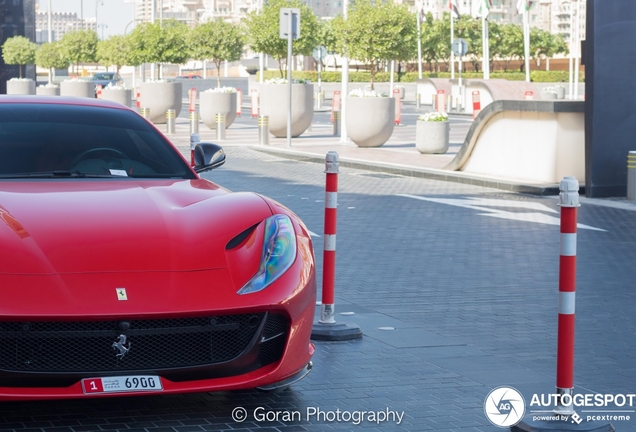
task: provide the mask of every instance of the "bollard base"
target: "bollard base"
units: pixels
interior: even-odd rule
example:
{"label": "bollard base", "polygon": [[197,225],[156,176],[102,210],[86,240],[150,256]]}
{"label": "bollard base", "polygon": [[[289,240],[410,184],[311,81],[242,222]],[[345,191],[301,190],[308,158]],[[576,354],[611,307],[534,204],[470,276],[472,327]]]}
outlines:
{"label": "bollard base", "polygon": [[334,323],[326,324],[318,322],[314,322],[312,330],[311,339],[325,341],[344,341],[362,338],[363,333],[358,325],[351,323]]}
{"label": "bollard base", "polygon": [[[520,423],[510,428],[510,432],[531,432],[556,431],[603,432],[613,432],[616,430],[611,423],[603,421],[587,421],[583,420],[580,424],[576,424],[569,416],[558,416],[567,418],[567,420],[551,421],[541,420],[533,421],[533,417],[536,417],[536,414],[529,414],[524,416]],[[543,416],[548,414],[540,414]]]}

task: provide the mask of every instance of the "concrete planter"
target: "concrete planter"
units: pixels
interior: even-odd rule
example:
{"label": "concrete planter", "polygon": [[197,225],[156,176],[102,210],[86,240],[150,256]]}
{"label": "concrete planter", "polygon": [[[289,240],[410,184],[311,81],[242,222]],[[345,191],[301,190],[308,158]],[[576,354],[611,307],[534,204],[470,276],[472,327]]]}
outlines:
{"label": "concrete planter", "polygon": [[36,89],[36,95],[55,96],[59,96],[60,94],[60,87],[58,86],[46,86],[42,85],[44,86],[38,86]]}
{"label": "concrete planter", "polygon": [[378,147],[383,145],[391,136],[394,128],[395,116],[395,99],[386,97],[347,97],[346,102],[346,123],[347,133],[349,137],[354,143],[360,147]]}
{"label": "concrete planter", "polygon": [[416,121],[416,148],[420,153],[427,154],[441,154],[447,152],[449,145],[449,121]]}
{"label": "concrete planter", "polygon": [[95,98],[95,86],[93,82],[87,81],[62,81],[60,84],[60,95],[63,96],[94,98]]}
{"label": "concrete planter", "polygon": [[210,92],[204,91],[199,94],[199,106],[201,118],[205,125],[212,129],[216,130],[216,114],[225,114],[226,118],[225,123],[226,128],[230,126],[234,121],[236,117],[237,99],[237,92]]}
{"label": "concrete planter", "polygon": [[[260,115],[265,116],[269,116],[269,132],[276,137],[282,138],[287,136],[287,116],[288,84],[264,84],[260,86]],[[313,117],[313,84],[292,84],[292,116],[291,133],[292,137],[296,137],[304,133],[311,124]]]}
{"label": "concrete planter", "polygon": [[105,87],[102,91],[102,99],[111,101],[119,103],[125,106],[130,107],[132,102],[132,90],[130,89],[119,88]]}
{"label": "concrete planter", "polygon": [[166,124],[166,111],[169,109],[174,109],[176,118],[179,116],[182,106],[182,82],[146,82],[141,84],[140,89],[140,96],[141,108],[147,108],[151,111],[149,119],[152,123],[159,124]]}
{"label": "concrete planter", "polygon": [[564,99],[565,97],[565,87],[564,87],[559,86],[555,88],[557,96],[557,99]]}
{"label": "concrete planter", "polygon": [[6,83],[6,95],[36,95],[36,84],[34,80],[29,80],[24,79],[22,80],[8,80]]}
{"label": "concrete planter", "polygon": [[542,99],[547,100],[553,100],[557,99],[557,94],[555,93],[543,93],[542,98]]}

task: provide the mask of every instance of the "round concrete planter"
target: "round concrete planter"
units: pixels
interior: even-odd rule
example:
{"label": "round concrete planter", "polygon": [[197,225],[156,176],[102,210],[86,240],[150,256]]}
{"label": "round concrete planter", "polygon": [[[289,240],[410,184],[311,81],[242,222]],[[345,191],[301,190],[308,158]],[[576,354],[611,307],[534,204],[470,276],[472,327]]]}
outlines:
{"label": "round concrete planter", "polygon": [[[288,84],[263,84],[260,88],[260,116],[268,116],[269,132],[276,137],[282,138],[287,136],[288,96]],[[291,131],[292,137],[296,137],[304,133],[311,124],[313,117],[313,84],[292,84],[292,108]]]}
{"label": "round concrete planter", "polygon": [[42,85],[44,86],[38,86],[36,89],[36,95],[53,96],[59,96],[60,94],[60,87],[58,86],[48,86]]}
{"label": "round concrete planter", "polygon": [[111,101],[119,103],[130,108],[132,100],[132,90],[130,89],[119,88],[105,87],[102,91],[102,99]]}
{"label": "round concrete planter", "polygon": [[175,116],[178,117],[182,107],[182,83],[178,82],[146,82],[141,84],[140,89],[140,98],[141,108],[148,108],[150,112],[149,120],[155,124],[166,124],[166,112],[169,108],[175,110]]}
{"label": "round concrete planter", "polygon": [[95,86],[93,82],[87,81],[62,81],[60,84],[60,95],[63,96],[94,98],[95,98]]}
{"label": "round concrete planter", "polygon": [[555,93],[543,93],[542,99],[547,100],[553,100],[557,99],[557,94]]}
{"label": "round concrete planter", "polygon": [[555,88],[557,96],[557,99],[564,99],[565,97],[565,87],[559,86]]}
{"label": "round concrete planter", "polygon": [[449,121],[416,121],[416,148],[420,153],[427,154],[439,154],[444,153],[448,150],[449,144]]}
{"label": "round concrete planter", "polygon": [[201,118],[205,125],[212,129],[216,130],[216,114],[225,114],[226,119],[225,124],[226,128],[230,126],[236,118],[237,96],[237,92],[212,92],[204,91],[199,94],[200,100],[199,102]]}
{"label": "round concrete planter", "polygon": [[8,80],[6,83],[7,87],[6,95],[36,95],[36,84],[34,80],[26,79],[21,80]]}
{"label": "round concrete planter", "polygon": [[386,97],[347,97],[346,102],[346,123],[347,133],[349,137],[354,143],[360,147],[378,147],[383,145],[391,136],[394,128],[395,116],[395,99]]}

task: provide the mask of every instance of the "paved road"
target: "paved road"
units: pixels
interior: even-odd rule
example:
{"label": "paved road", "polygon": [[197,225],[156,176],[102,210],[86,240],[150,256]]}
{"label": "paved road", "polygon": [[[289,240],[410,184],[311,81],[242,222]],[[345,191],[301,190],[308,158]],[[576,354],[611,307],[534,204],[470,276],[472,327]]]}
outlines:
{"label": "paved road", "polygon": [[[483,401],[491,389],[505,384],[519,389],[528,402],[533,393],[551,393],[554,388],[559,240],[556,200],[504,193],[488,188],[342,168],[340,178],[336,296],[336,320],[355,322],[365,331],[362,340],[346,342],[318,342],[312,374],[286,392],[271,395],[252,391],[139,398],[23,403],[8,402],[0,404],[0,431],[200,431],[205,430],[314,431],[345,430],[500,431],[484,417]],[[636,393],[635,333],[636,281],[636,212],[594,205],[583,205],[578,220],[590,228],[579,230],[575,384],[578,392]],[[240,146],[227,146],[227,165],[205,175],[234,191],[253,190],[272,196],[295,211],[318,236],[322,232],[324,165],[283,159]],[[231,412],[238,407],[246,408],[248,419],[240,424],[232,420]],[[615,424],[620,431],[636,430],[636,419]],[[316,237],[314,245],[319,266],[322,258],[322,237]],[[274,416],[278,411],[279,421],[258,421],[258,414]],[[368,417],[387,414],[389,419],[378,424]],[[356,426],[355,417],[364,410],[366,419]],[[344,421],[329,421],[339,412]],[[295,416],[301,415],[285,422],[284,415]]]}

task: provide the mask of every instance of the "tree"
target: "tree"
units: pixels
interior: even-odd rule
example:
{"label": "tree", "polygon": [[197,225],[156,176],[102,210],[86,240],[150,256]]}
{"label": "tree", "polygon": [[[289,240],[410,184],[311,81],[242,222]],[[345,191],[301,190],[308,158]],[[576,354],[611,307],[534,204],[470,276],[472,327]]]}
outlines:
{"label": "tree", "polygon": [[73,73],[75,73],[80,62],[95,62],[97,46],[99,39],[97,33],[92,30],[77,30],[64,34],[60,42],[60,49],[64,56],[68,59],[70,63],[74,64]]}
{"label": "tree", "polygon": [[107,39],[98,42],[97,47],[97,52],[96,57],[98,62],[107,67],[113,65],[115,66],[117,75],[119,75],[120,68],[130,62],[130,45],[126,36],[118,35],[113,35]]}
{"label": "tree", "polygon": [[567,54],[568,52],[567,46],[562,35],[554,35],[546,31],[535,28],[531,28],[530,37],[530,51],[536,62],[537,68],[540,68],[542,59],[548,58],[561,53]]}
{"label": "tree", "polygon": [[6,64],[19,65],[19,77],[22,78],[22,66],[25,65],[35,63],[35,54],[38,46],[27,38],[22,36],[15,36],[11,38],[8,38],[2,46],[2,53],[3,59]]}
{"label": "tree", "polygon": [[[70,62],[64,55],[60,47],[60,42],[53,42],[51,43],[43,43],[37,50],[35,56],[35,62],[38,66],[49,69],[49,70],[56,69],[68,68]],[[52,74],[49,75],[51,78]]]}
{"label": "tree", "polygon": [[188,38],[190,49],[190,57],[195,60],[212,60],[217,68],[217,84],[220,88],[220,69],[222,61],[236,61],[241,59],[242,54],[245,43],[242,29],[237,25],[220,20],[203,23],[197,26],[191,31]]}
{"label": "tree", "polygon": [[292,55],[311,55],[313,50],[316,46],[319,35],[319,27],[318,20],[310,7],[298,0],[270,0],[265,5],[262,10],[249,13],[245,21],[250,47],[256,52],[263,52],[275,58],[279,63],[280,75],[284,78],[282,63],[287,57],[287,39],[280,38],[279,25],[279,14],[280,8],[299,8],[301,20],[301,37],[292,41]]}
{"label": "tree", "polygon": [[144,23],[136,27],[134,31],[129,35],[130,49],[130,56],[131,65],[138,65],[144,63],[155,63],[159,65],[163,63],[176,64],[182,64],[189,59],[190,53],[187,43],[188,34],[189,30],[185,23],[172,20],[164,20],[162,24],[158,22],[154,23]]}
{"label": "tree", "polygon": [[346,19],[341,18],[333,23],[336,28],[336,34],[339,40],[337,45],[340,54],[367,64],[371,74],[371,87],[373,90],[375,76],[379,62],[414,57],[416,37],[415,21],[405,5],[399,5],[392,3],[375,3],[370,0],[357,0],[351,6]]}

